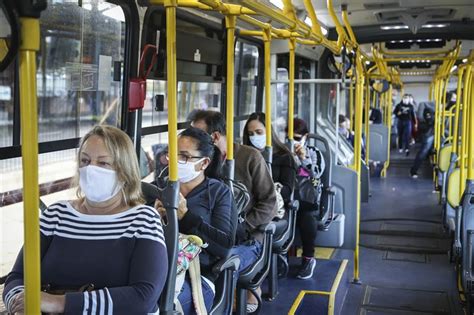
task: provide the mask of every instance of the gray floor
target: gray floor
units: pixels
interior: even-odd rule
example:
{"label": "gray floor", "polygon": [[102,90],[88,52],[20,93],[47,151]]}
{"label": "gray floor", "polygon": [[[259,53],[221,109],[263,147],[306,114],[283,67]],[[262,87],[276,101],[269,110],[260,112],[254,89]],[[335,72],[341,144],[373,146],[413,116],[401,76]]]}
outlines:
{"label": "gray floor", "polygon": [[[463,314],[456,285],[454,265],[449,263],[447,252],[450,240],[441,227],[441,208],[438,204],[437,194],[433,192],[432,180],[427,176],[431,171],[425,167],[420,173],[426,175],[414,180],[408,176],[414,153],[407,157],[395,153],[386,179],[371,178],[371,195],[370,202],[361,206],[361,244],[368,247],[360,247],[360,285],[350,285],[341,314]],[[338,251],[337,258],[350,258],[353,253],[346,251]]]}

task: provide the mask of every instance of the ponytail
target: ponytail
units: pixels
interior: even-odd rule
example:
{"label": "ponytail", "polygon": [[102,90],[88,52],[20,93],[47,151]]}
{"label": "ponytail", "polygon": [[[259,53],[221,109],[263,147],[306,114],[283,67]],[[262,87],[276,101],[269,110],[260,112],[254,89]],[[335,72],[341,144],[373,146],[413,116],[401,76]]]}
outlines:
{"label": "ponytail", "polygon": [[209,164],[204,173],[206,176],[211,178],[218,179],[222,179],[222,155],[220,149],[216,146],[214,144],[214,151],[212,155],[212,157],[210,157],[211,160]]}

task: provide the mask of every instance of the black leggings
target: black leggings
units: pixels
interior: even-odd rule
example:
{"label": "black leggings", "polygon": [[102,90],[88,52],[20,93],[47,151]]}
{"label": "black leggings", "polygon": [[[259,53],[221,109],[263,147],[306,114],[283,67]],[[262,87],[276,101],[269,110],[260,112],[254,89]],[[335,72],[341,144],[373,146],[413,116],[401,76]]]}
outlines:
{"label": "black leggings", "polygon": [[299,228],[303,251],[302,256],[307,257],[314,257],[314,245],[317,233],[317,224],[316,215],[315,211],[306,211],[300,209],[297,214],[297,227]]}

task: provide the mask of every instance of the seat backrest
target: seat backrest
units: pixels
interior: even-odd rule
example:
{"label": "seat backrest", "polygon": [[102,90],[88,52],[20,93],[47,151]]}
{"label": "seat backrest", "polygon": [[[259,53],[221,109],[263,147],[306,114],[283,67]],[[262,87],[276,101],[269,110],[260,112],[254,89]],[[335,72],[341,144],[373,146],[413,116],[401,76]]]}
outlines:
{"label": "seat backrest", "polygon": [[449,168],[451,155],[452,149],[452,144],[448,144],[441,148],[439,155],[438,166],[441,172],[447,172]]}
{"label": "seat backrest", "polygon": [[460,194],[460,169],[456,167],[450,175],[449,178],[447,190],[447,200],[451,207],[455,208],[459,206],[461,201]]}

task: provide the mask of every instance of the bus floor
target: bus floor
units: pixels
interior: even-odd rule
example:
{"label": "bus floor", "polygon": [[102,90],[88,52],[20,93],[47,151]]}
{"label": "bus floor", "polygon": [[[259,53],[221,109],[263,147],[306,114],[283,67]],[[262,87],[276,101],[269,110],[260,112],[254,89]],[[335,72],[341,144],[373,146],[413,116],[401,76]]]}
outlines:
{"label": "bus floor", "polygon": [[[438,194],[434,192],[431,177],[431,169],[424,166],[420,177],[416,179],[409,177],[409,168],[414,160],[401,155],[397,152],[392,155],[392,161],[386,178],[371,178],[371,197],[369,203],[361,205],[360,246],[360,285],[351,284],[345,299],[341,314],[464,314],[457,287],[455,266],[450,263],[448,253],[451,242],[449,236],[441,227],[442,210],[438,202]],[[351,258],[352,253],[344,251],[336,252],[335,258]]]}

